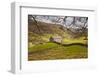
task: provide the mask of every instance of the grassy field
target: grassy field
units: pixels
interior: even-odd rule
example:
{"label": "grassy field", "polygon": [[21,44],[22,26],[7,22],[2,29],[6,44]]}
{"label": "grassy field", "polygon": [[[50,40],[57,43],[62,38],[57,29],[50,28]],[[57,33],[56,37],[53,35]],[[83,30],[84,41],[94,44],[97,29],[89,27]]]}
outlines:
{"label": "grassy field", "polygon": [[[87,50],[88,44],[88,39],[86,39],[87,35],[88,34],[84,33],[86,35],[79,35],[79,37],[76,36],[79,34],[71,34],[73,33],[64,27],[62,27],[62,25],[57,24],[53,24],[41,22],[38,22],[38,28],[34,22],[31,25],[29,22],[28,27],[28,59],[29,61],[36,60],[48,60],[63,59],[74,59],[87,58],[88,56],[88,48]],[[54,36],[59,36],[63,39],[62,40],[60,44],[55,43],[51,41],[50,40],[51,36],[52,37]]]}
{"label": "grassy field", "polygon": [[87,44],[87,40],[85,40],[78,38],[80,39],[63,39],[62,44],[66,44],[77,43]]}
{"label": "grassy field", "polygon": [[62,59],[72,59],[83,58],[87,58],[88,56],[88,54],[87,47],[85,46],[78,45],[64,46],[54,43],[48,42],[49,43],[41,44],[37,45],[32,47],[27,50],[29,50],[28,54],[29,52],[28,57],[28,59],[29,61],[34,60],[47,60]]}

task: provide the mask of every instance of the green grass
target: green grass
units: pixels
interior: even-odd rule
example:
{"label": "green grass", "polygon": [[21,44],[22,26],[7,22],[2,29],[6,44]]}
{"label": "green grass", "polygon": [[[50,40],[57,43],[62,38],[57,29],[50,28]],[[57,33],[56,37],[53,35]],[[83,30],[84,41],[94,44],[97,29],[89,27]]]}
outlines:
{"label": "green grass", "polygon": [[[82,58],[87,57],[87,47],[78,45],[70,45],[72,46],[61,47],[61,48],[64,52],[65,56],[68,58]],[[60,48],[59,49],[60,51]]]}
{"label": "green grass", "polygon": [[63,39],[62,44],[67,44],[78,43],[87,44],[87,40],[84,40],[80,38],[78,39]]}
{"label": "green grass", "polygon": [[70,59],[83,58],[87,58],[88,56],[88,54],[87,47],[79,45],[64,46],[56,44],[57,43],[47,43],[43,44],[40,44],[32,47],[27,50],[29,50],[28,53],[29,51],[28,60],[47,60],[62,59]]}
{"label": "green grass", "polygon": [[39,44],[34,46],[30,48],[28,48],[28,52],[32,52],[36,51],[45,50],[57,47],[60,45],[54,43],[48,42],[49,43]]}

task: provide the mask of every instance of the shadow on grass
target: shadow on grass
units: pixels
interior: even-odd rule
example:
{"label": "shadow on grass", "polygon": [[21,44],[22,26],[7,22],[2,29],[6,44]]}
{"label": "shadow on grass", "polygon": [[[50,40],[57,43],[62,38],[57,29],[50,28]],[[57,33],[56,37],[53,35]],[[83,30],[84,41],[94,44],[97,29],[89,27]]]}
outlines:
{"label": "shadow on grass", "polygon": [[87,44],[77,43],[72,43],[70,44],[60,44],[63,46],[69,46],[78,45],[88,47],[88,45]]}
{"label": "shadow on grass", "polygon": [[53,42],[55,43],[63,46],[69,46],[78,45],[88,47],[88,45],[86,44],[78,43],[74,43],[66,44],[62,44],[57,42]]}

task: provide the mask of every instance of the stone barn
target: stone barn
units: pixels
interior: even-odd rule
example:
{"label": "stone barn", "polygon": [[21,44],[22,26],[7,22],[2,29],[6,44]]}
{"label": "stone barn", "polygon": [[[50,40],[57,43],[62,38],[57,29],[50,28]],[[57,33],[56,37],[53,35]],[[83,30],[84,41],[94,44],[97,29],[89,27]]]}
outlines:
{"label": "stone barn", "polygon": [[54,42],[61,43],[62,41],[62,37],[60,36],[52,36],[54,37],[50,37],[49,41],[50,39],[50,42]]}

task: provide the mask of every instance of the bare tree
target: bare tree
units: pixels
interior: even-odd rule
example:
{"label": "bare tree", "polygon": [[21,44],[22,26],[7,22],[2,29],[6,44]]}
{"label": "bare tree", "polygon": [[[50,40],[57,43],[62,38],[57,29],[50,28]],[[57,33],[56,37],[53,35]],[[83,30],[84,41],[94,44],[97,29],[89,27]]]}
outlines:
{"label": "bare tree", "polygon": [[[50,21],[56,24],[60,24],[63,26],[59,28],[63,29],[62,30],[66,31],[70,31],[73,36],[77,34],[77,35],[83,35],[84,33],[84,36],[87,32],[88,28],[88,17],[78,17],[72,16],[74,17],[68,16],[52,16],[42,15],[44,16],[40,16],[40,19],[42,17],[47,20],[52,20]],[[37,15],[30,15],[28,16],[30,20],[28,21],[34,22],[34,23],[38,30],[41,35],[42,31],[40,28],[40,23],[38,23],[37,19],[38,19]],[[70,20],[68,18],[70,17],[71,19],[69,23],[68,21]],[[80,34],[78,34],[78,33],[79,33]]]}
{"label": "bare tree", "polygon": [[40,29],[39,25],[36,19],[36,15],[32,16],[34,15],[28,15],[28,19],[30,20],[27,21],[30,21],[34,22],[40,34],[42,33]]}
{"label": "bare tree", "polygon": [[[87,33],[88,27],[87,29],[88,25],[87,22],[88,24],[88,17],[71,17],[73,18],[71,23],[69,25],[65,23],[68,21],[66,20],[68,17],[69,16],[65,16],[63,19],[64,22],[63,22],[65,26],[66,26],[67,32],[68,30],[71,35],[79,37],[79,36],[83,35],[87,37]],[[77,24],[78,21],[80,24]],[[70,28],[67,27],[68,25]],[[83,23],[82,21],[83,18]]]}

